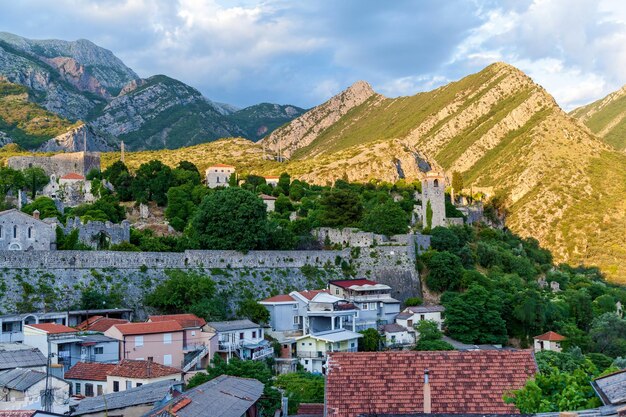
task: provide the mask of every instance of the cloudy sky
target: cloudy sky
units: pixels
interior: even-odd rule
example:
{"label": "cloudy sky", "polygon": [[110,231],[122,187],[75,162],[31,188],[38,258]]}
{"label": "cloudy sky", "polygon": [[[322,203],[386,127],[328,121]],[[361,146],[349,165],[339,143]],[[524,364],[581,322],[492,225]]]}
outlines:
{"label": "cloudy sky", "polygon": [[265,101],[310,107],[318,104],[359,79],[369,81],[376,91],[391,97],[425,91],[479,70],[495,61],[505,61],[520,68],[548,90],[566,110],[602,97],[626,84],[626,2],[621,0],[334,0],[289,1],[283,0],[252,1],[184,0],[22,0],[16,1],[0,0],[0,29],[30,38],[88,39],[112,51],[142,77],[162,73],[181,80],[197,88],[212,100],[243,106]]}

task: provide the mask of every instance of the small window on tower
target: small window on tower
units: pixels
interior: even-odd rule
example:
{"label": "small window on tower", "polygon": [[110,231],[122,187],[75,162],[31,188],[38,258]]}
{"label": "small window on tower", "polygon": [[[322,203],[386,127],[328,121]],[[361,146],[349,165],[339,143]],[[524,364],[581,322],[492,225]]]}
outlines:
{"label": "small window on tower", "polygon": [[438,179],[435,179],[434,182],[434,187],[436,187],[436,189],[439,185]]}

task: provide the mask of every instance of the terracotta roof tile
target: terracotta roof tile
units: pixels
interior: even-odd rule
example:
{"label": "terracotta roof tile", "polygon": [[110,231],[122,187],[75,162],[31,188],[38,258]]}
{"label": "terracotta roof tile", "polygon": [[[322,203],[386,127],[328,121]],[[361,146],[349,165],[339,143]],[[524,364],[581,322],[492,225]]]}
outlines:
{"label": "terracotta roof tile", "polygon": [[366,279],[349,279],[347,280],[333,280],[329,282],[332,284],[346,289],[348,288],[355,285],[359,286],[366,285],[377,285],[378,283],[374,281]]}
{"label": "terracotta roof tile", "polygon": [[323,289],[319,290],[309,290],[299,291],[298,293],[305,298],[309,300],[312,300],[317,294],[322,293],[328,293],[330,292],[326,289]]}
{"label": "terracotta roof tile", "polygon": [[117,366],[116,364],[79,362],[66,372],[64,378],[67,379],[89,380],[98,381],[106,381],[106,375]]}
{"label": "terracotta roof tile", "polygon": [[92,316],[78,325],[76,329],[83,331],[105,332],[111,327],[117,324],[126,324],[130,321],[123,319],[119,319],[109,318],[101,316]]}
{"label": "terracotta roof tile", "polygon": [[322,403],[302,403],[298,405],[297,414],[310,414],[314,415],[316,414],[323,415],[324,411],[324,404]]}
{"label": "terracotta roof tile", "polygon": [[549,331],[541,335],[535,336],[534,339],[548,341],[561,341],[566,339],[565,337],[557,333],[552,331]]}
{"label": "terracotta roof tile", "polygon": [[277,295],[260,301],[263,302],[269,303],[286,302],[294,302],[296,301],[292,296],[285,294],[281,295]]}
{"label": "terracotta roof tile", "polygon": [[513,405],[505,404],[502,399],[504,392],[522,387],[538,370],[531,350],[513,351],[390,352],[329,353],[326,395],[328,417],[354,417],[362,413],[397,414],[423,413],[423,390],[424,370],[429,369],[431,391],[432,413],[461,413],[494,414],[517,413]]}
{"label": "terracotta roof tile", "polygon": [[135,323],[119,324],[112,326],[119,330],[124,335],[134,335],[149,334],[182,331],[183,329],[178,322],[171,320],[169,321],[157,322]]}
{"label": "terracotta roof tile", "polygon": [[265,194],[260,194],[259,197],[263,200],[277,200],[277,198],[273,196]]}
{"label": "terracotta roof tile", "polygon": [[0,410],[0,417],[29,417],[33,416],[36,412],[38,410]]}
{"label": "terracotta roof tile", "polygon": [[134,360],[124,359],[110,371],[108,375],[128,378],[149,379],[162,377],[181,373],[181,370],[151,361],[143,360]]}
{"label": "terracotta roof tile", "polygon": [[60,178],[60,179],[71,180],[85,180],[85,177],[77,173],[68,173]]}
{"label": "terracotta roof tile", "polygon": [[235,168],[234,166],[230,165],[223,164],[219,163],[211,166],[208,168]]}
{"label": "terracotta roof tile", "polygon": [[149,316],[149,322],[156,322],[175,321],[179,323],[182,328],[201,327],[207,324],[205,320],[193,314],[174,314],[170,315],[155,315]]}
{"label": "terracotta roof tile", "polygon": [[67,326],[54,323],[42,323],[38,324],[32,324],[26,325],[36,329],[42,330],[49,334],[56,334],[76,332],[76,329]]}

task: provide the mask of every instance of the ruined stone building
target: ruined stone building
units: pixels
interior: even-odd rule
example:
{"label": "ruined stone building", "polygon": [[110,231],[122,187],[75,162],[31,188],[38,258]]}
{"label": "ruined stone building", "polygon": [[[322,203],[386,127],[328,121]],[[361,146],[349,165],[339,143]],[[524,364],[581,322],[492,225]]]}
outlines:
{"label": "ruined stone building", "polygon": [[130,241],[130,223],[126,220],[122,221],[121,224],[114,224],[110,222],[92,221],[83,224],[79,217],[69,218],[66,226],[60,225],[66,235],[70,233],[74,230],[78,230],[78,235],[79,241],[86,245],[90,246],[95,249],[108,249],[110,246]]}
{"label": "ruined stone building", "polygon": [[428,225],[428,205],[432,211],[432,216],[431,227],[446,226],[445,195],[445,187],[446,179],[444,171],[431,170],[423,174],[421,181],[422,186],[421,203],[421,211],[420,215],[425,229]]}
{"label": "ruined stone building", "polygon": [[17,170],[23,170],[32,167],[40,167],[50,176],[54,175],[58,178],[74,173],[86,177],[89,172],[94,169],[100,171],[100,152],[74,152],[72,153],[63,153],[50,156],[16,156],[8,159],[8,166]]}
{"label": "ruined stone building", "polygon": [[15,209],[0,212],[0,250],[56,250],[56,238],[55,225],[47,223],[39,219],[39,212],[35,211],[32,216]]}

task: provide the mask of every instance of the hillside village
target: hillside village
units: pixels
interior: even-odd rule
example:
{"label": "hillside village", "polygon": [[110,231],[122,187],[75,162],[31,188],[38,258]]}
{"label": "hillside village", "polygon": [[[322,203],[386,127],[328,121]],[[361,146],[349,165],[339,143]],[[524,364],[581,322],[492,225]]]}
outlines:
{"label": "hillside village", "polygon": [[[507,216],[495,197],[464,192],[461,176],[430,168],[419,183],[357,184],[338,179],[332,187],[312,186],[285,173],[279,176],[239,175],[239,167],[220,163],[209,166],[202,176],[193,164],[183,161],[174,169],[152,160],[131,173],[123,162],[124,156],[101,172],[100,153],[85,151],[47,156],[13,156],[0,172],[7,189],[5,205],[16,207],[0,212],[1,260],[5,273],[0,339],[0,384],[7,393],[0,402],[1,409],[88,416],[114,411],[123,415],[158,414],[163,410],[183,415],[186,408],[213,403],[227,392],[229,415],[275,415],[368,416],[403,412],[499,414],[551,411],[521,402],[530,380],[550,371],[576,385],[587,409],[603,406],[618,416],[624,400],[611,387],[626,386],[624,341],[626,289],[606,284],[596,270],[552,265],[551,255],[531,239],[522,239],[503,229]],[[225,291],[220,276],[243,281],[240,270],[267,271],[280,266],[289,270],[288,285],[261,290],[262,286]],[[74,296],[54,278],[78,269],[94,270]],[[132,282],[122,290],[129,273],[144,274],[150,267],[161,273],[138,293]],[[17,275],[25,267],[51,270],[47,284]],[[586,369],[573,380],[572,367],[547,371],[561,360],[574,361],[574,369]],[[463,386],[462,378],[469,378],[474,388],[449,391],[450,386]],[[132,291],[142,297],[132,305],[122,293]],[[16,298],[19,286],[35,292]],[[90,282],[108,272],[107,283]],[[313,280],[292,279],[297,264],[297,273]],[[473,395],[482,395],[484,402],[469,401]],[[415,368],[415,375],[406,381],[406,371]],[[390,396],[396,386],[411,386]],[[261,282],[271,284],[274,276],[266,275]]]}

